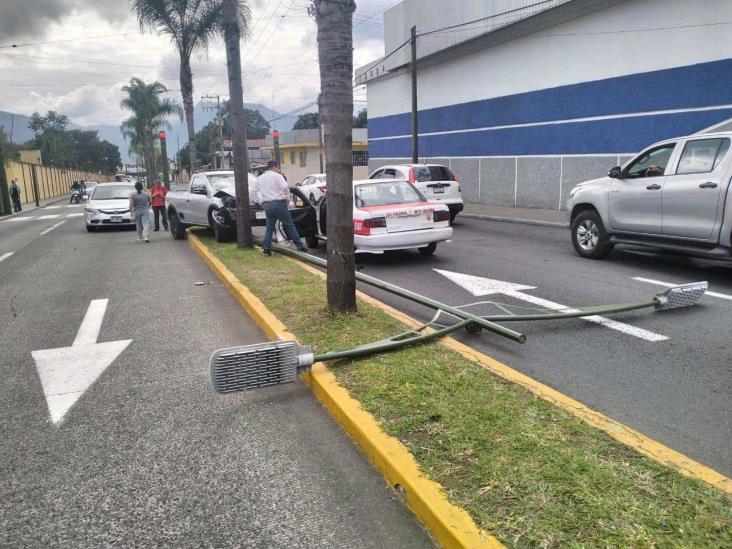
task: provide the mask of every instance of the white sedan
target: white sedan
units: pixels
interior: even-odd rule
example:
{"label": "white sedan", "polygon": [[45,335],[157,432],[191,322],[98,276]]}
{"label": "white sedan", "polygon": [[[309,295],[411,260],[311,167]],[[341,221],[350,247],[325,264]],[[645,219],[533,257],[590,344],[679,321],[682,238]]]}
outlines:
{"label": "white sedan", "polygon": [[101,227],[120,226],[129,226],[134,224],[129,207],[129,197],[135,189],[133,184],[117,182],[113,183],[100,183],[95,186],[89,199],[85,205],[85,222],[87,231],[92,232]]}
{"label": "white sedan", "polygon": [[327,189],[326,174],[313,174],[307,176],[299,183],[297,185],[305,196],[309,199],[312,204],[316,204],[318,200],[325,195]]}
{"label": "white sedan", "polygon": [[[447,204],[427,201],[420,191],[406,181],[386,179],[382,180],[360,180],[353,183],[354,196],[353,219],[355,252],[368,253],[381,253],[392,250],[417,249],[422,255],[430,255],[435,252],[437,244],[451,238],[453,230],[450,223],[450,212]],[[327,240],[327,199],[313,205],[297,186],[291,189],[290,211],[300,236],[306,239],[308,246],[317,248],[318,240]],[[284,226],[278,223],[277,231],[282,238],[289,239]]]}

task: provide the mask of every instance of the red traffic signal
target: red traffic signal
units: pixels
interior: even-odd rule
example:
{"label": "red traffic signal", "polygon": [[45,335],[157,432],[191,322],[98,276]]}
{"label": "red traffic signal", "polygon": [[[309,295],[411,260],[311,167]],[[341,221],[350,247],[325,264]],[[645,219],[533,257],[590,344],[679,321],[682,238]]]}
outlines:
{"label": "red traffic signal", "polygon": [[278,139],[279,137],[279,132],[278,130],[274,130],[273,129],[272,134],[273,139]]}
{"label": "red traffic signal", "polygon": [[166,137],[166,132],[164,131],[160,131],[159,134],[159,138],[161,139],[165,139]]}

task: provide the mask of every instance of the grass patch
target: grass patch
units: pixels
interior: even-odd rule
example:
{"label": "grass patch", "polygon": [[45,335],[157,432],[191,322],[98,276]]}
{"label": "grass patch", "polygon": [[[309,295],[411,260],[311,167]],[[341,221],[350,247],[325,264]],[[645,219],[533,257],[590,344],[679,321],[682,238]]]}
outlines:
{"label": "grass patch", "polygon": [[[550,404],[517,385],[505,381],[446,347],[435,343],[356,361],[341,361],[329,365],[342,385],[378,420],[384,431],[400,440],[412,452],[422,469],[433,479],[444,486],[450,501],[466,510],[479,525],[510,546],[571,547],[732,547],[732,498],[699,481],[692,480],[641,455],[565,411]],[[242,252],[230,244],[217,244],[203,233],[197,233],[206,246],[305,344],[311,345],[316,353],[347,348],[404,331],[403,325],[381,310],[360,302],[358,315],[331,315],[325,307],[325,281],[276,255],[265,260],[258,251]]]}

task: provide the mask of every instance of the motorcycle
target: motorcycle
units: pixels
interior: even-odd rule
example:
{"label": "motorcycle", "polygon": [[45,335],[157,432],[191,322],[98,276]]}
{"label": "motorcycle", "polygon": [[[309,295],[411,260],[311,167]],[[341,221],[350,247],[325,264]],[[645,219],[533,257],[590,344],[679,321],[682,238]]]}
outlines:
{"label": "motorcycle", "polygon": [[82,193],[80,189],[73,189],[71,194],[70,203],[77,203],[77,204],[82,202]]}

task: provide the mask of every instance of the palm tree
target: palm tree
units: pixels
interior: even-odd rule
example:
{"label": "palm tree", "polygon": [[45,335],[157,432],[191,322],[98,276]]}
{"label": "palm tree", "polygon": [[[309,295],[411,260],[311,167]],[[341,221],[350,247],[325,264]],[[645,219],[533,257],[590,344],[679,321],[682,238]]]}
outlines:
{"label": "palm tree", "polygon": [[169,99],[160,99],[159,95],[168,91],[162,83],[156,81],[149,84],[138,78],[132,77],[128,85],[122,86],[122,91],[127,92],[127,97],[122,100],[120,104],[122,108],[130,111],[134,114],[121,123],[120,129],[125,138],[129,139],[131,148],[142,148],[148,183],[151,183],[156,174],[154,164],[153,133],[162,127],[170,127],[166,119],[172,115],[177,115],[182,119],[182,110],[180,106]]}
{"label": "palm tree", "polygon": [[[178,51],[180,59],[180,82],[188,134],[188,146],[192,172],[196,166],[196,155],[192,73],[190,63],[191,55],[197,51],[205,51],[210,41],[223,33],[223,5],[221,0],[132,0],[133,8],[136,12],[141,29],[148,28],[162,34],[167,34]],[[243,32],[247,29],[246,23],[249,18],[249,10],[246,0],[238,0],[239,7],[240,27]]]}
{"label": "palm tree", "polygon": [[355,286],[355,260],[353,234],[353,196],[352,139],[353,105],[352,74],[353,70],[352,21],[356,5],[354,0],[313,0],[310,12],[317,22],[321,91],[319,98],[320,119],[323,124],[326,155],[326,171],[328,178],[327,250],[328,254],[327,285],[328,306],[332,312],[351,312],[356,310]]}
{"label": "palm tree", "polygon": [[229,105],[233,152],[236,198],[237,234],[237,247],[242,248],[252,248],[254,244],[250,221],[248,175],[249,167],[245,115],[243,105],[243,93],[241,75],[241,57],[240,52],[241,26],[240,2],[236,0],[223,0],[224,18],[224,35],[226,47],[228,82],[230,100]]}

